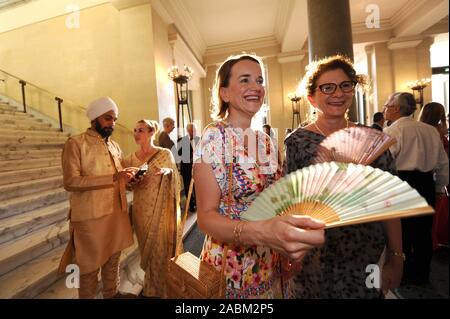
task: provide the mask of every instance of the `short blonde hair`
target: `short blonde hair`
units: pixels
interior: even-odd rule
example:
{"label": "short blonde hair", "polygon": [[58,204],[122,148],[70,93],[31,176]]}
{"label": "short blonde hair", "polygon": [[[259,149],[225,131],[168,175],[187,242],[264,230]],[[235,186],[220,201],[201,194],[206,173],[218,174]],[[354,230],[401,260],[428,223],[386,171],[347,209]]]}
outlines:
{"label": "short blonde hair", "polygon": [[143,120],[140,120],[136,123],[141,123],[146,124],[150,131],[153,131],[155,135],[159,133],[160,127],[157,121],[145,119],[141,119]]}

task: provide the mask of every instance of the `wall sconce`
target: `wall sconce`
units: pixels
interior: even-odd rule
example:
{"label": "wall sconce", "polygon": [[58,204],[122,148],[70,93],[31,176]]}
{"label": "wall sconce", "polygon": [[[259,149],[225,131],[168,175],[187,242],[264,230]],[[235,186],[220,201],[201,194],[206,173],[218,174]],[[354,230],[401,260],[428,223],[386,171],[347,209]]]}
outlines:
{"label": "wall sconce", "polygon": [[408,88],[409,88],[414,91],[413,92],[414,98],[415,96],[416,103],[420,105],[420,108],[422,108],[424,104],[423,94],[423,90],[431,83],[431,79],[429,78],[424,78],[420,80],[411,81],[407,83]]}
{"label": "wall sconce", "polygon": [[[188,82],[193,75],[193,71],[189,66],[184,65],[183,70],[180,72],[177,65],[172,65],[168,70],[168,75],[170,79],[174,82],[176,86],[177,108],[177,121],[178,125],[184,128],[184,107],[186,107],[188,114],[189,118],[189,122],[192,122],[192,117],[191,110],[189,106],[189,99],[188,92],[189,94],[188,86]],[[181,124],[180,121],[180,110],[181,112]]]}
{"label": "wall sconce", "polygon": [[292,106],[292,129],[294,129],[294,120],[295,118],[297,122],[297,126],[300,125],[301,121],[300,110],[300,105],[301,97],[296,94],[298,93],[294,92],[292,92],[288,94],[288,98],[291,100]]}

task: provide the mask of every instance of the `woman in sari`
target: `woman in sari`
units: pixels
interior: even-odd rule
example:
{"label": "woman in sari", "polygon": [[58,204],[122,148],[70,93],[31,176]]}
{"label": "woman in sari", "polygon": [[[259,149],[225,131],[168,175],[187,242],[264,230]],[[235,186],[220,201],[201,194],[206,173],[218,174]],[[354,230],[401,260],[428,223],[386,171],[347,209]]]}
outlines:
{"label": "woman in sari", "polygon": [[139,120],[136,125],[134,132],[136,142],[141,148],[137,151],[129,155],[124,161],[128,164],[134,166],[148,165],[147,173],[133,185],[134,194],[132,218],[132,222],[137,238],[141,256],[141,267],[145,272],[144,286],[142,293],[142,297],[157,297],[164,298],[166,294],[167,261],[174,256],[177,240],[181,240],[182,232],[179,228],[180,224],[180,181],[174,158],[170,150],[154,146],[154,138],[160,129],[157,121]]}

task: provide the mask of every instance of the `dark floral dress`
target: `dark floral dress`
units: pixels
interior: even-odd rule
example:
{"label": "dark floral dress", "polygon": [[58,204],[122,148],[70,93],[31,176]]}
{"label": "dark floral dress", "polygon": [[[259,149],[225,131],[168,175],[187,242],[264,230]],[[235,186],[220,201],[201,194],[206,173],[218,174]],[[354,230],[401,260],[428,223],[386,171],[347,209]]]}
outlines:
{"label": "dark floral dress", "polygon": [[[326,299],[331,298],[381,298],[382,294],[378,289],[366,287],[366,279],[370,272],[366,272],[366,267],[370,264],[377,264],[386,243],[385,233],[381,222],[362,224],[342,227],[326,230],[326,242],[322,247],[311,250],[304,259],[302,269],[295,279],[297,298],[311,299],[316,298]],[[314,132],[299,128],[285,139],[286,157],[284,172],[286,174],[301,168],[312,165],[318,146],[325,137]],[[395,164],[391,152],[387,151],[373,162],[371,166],[396,174]]]}

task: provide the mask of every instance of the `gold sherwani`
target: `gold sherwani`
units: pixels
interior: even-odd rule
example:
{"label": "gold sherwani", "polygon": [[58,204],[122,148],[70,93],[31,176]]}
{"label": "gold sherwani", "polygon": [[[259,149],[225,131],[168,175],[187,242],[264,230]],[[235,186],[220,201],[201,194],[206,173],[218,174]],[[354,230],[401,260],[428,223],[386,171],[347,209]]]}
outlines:
{"label": "gold sherwani", "polygon": [[[144,186],[137,186],[134,190],[133,209],[132,218],[141,254],[141,267],[145,272],[143,295],[166,297],[166,285],[167,265],[169,258],[174,257],[177,240],[181,240],[182,234],[180,227],[180,183],[179,174],[172,154],[168,149],[158,148],[159,151],[148,159],[148,171],[145,178],[149,182]],[[143,163],[132,153],[124,162],[129,166],[138,166]],[[155,175],[162,168],[170,168],[172,173],[165,175]]]}
{"label": "gold sherwani", "polygon": [[113,180],[113,175],[117,172],[122,170],[122,153],[118,144],[110,139],[106,142],[97,132],[88,128],[86,132],[70,138],[65,144],[62,156],[63,178],[64,188],[71,193],[70,200],[70,225],[71,237],[60,264],[60,271],[64,272],[68,263],[76,263],[80,268],[81,275],[98,269],[114,254],[132,245],[132,230],[129,220],[124,186]]}

